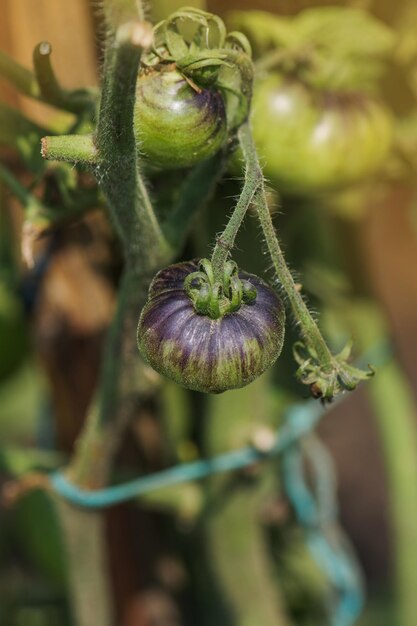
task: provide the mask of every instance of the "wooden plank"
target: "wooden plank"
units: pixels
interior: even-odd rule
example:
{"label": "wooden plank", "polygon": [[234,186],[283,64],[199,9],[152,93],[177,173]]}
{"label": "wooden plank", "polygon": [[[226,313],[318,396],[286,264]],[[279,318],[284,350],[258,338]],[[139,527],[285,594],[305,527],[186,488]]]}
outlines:
{"label": "wooden plank", "polygon": [[[97,83],[96,39],[93,26],[93,18],[88,0],[35,0],[1,0],[0,41],[1,48],[25,66],[32,67],[32,51],[36,44],[43,40],[48,40],[53,46],[53,63],[57,74],[64,87],[73,88]],[[20,95],[13,99],[22,111],[39,121],[46,121],[51,112],[44,106]],[[9,101],[12,97],[9,90],[6,94]],[[1,86],[0,96],[4,97],[4,92]]]}

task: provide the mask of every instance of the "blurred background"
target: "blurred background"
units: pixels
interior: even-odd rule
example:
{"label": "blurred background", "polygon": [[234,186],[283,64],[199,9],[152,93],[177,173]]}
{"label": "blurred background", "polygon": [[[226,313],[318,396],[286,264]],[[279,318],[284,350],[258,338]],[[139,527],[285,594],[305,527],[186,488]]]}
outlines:
{"label": "blurred background", "polygon": [[[341,336],[354,336],[357,355],[381,345],[394,355],[385,369],[339,405],[330,408],[318,432],[332,455],[337,477],[341,524],[355,548],[364,576],[368,603],[358,623],[362,626],[416,626],[417,602],[413,597],[417,582],[417,245],[417,9],[413,0],[359,0],[350,2],[316,2],[305,0],[210,0],[205,7],[227,19],[233,11],[268,11],[283,17],[317,6],[349,6],[363,9],[391,28],[397,41],[378,82],[378,95],[390,112],[394,126],[392,146],[383,163],[363,182],[329,190],[285,191],[271,179],[272,206],[280,206],[276,222],[290,265],[298,273],[329,337],[338,345]],[[69,459],[97,380],[103,339],[113,312],[122,256],[103,212],[91,210],[85,218],[36,232],[9,186],[0,182],[0,478],[4,493],[0,510],[0,623],[5,626],[52,626],[71,623],[65,553],[52,497],[42,490],[31,490],[16,499],[28,473],[53,470]],[[196,504],[193,492],[176,507],[165,502],[135,502],[110,508],[104,515],[112,597],[120,626],[162,626],[230,623],[212,615],[199,595],[205,588],[213,604],[219,600],[212,572],[198,573],[198,563],[206,562],[200,532],[193,527]],[[34,46],[43,39],[52,43],[54,68],[66,89],[99,84],[102,49],[100,17],[87,0],[0,0],[0,49],[30,69]],[[187,414],[223,412],[224,420],[238,403],[257,403],[256,397],[231,392],[208,407],[198,394],[185,394],[169,383],[157,404],[153,401],[141,407],[118,456],[122,470],[155,471],[169,462],[164,439],[166,425],[155,417],[163,404],[171,412],[181,406]],[[321,581],[299,591],[297,581],[310,567],[304,563],[300,567],[278,563],[279,582],[293,621],[271,621],[271,625],[325,625],[315,595]],[[12,139],[12,117],[0,107],[0,160],[24,186],[31,184],[33,173],[24,164],[19,137],[27,131],[20,119]],[[40,129],[65,124],[65,114],[25,97],[0,77],[0,102],[30,118]],[[222,223],[238,184],[230,176],[221,184],[217,200],[198,224],[187,251],[203,250]],[[280,393],[299,400],[307,393],[289,382],[295,368],[289,349],[271,376],[276,402]],[[269,514],[282,529],[281,541],[298,549],[288,505],[283,497],[270,502]],[[238,244],[247,269],[261,271],[259,261],[246,252],[259,238],[252,223],[243,231]],[[193,460],[202,432],[195,424],[176,456],[181,460]],[[228,19],[252,37],[255,51],[262,52],[248,12],[245,18],[234,14]],[[162,0],[152,7],[156,20],[183,4]],[[44,183],[51,198],[60,193],[55,179],[46,172]],[[359,158],[352,143],[345,154],[346,162]],[[348,36],[360,43],[359,33],[349,31]],[[37,152],[38,134],[34,134],[32,149]]]}

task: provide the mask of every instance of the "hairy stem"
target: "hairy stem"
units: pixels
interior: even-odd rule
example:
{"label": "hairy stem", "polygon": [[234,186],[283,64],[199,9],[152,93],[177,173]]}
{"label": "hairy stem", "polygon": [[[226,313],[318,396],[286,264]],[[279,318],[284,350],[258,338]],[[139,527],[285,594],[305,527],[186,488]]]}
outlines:
{"label": "hairy stem", "polygon": [[302,335],[307,344],[313,346],[324,371],[330,371],[333,367],[331,354],[316,323],[312,317],[302,297],[297,289],[290,271],[287,265],[278,240],[272,220],[267,202],[262,171],[259,162],[249,125],[245,124],[238,135],[246,161],[247,170],[251,170],[251,177],[258,182],[256,189],[252,195],[253,203],[256,209],[266,243],[276,275],[281,284],[290,305],[293,315],[299,326]]}
{"label": "hairy stem", "polygon": [[332,355],[315,321],[312,317],[302,297],[297,289],[290,271],[286,263],[275,231],[267,202],[265,191],[263,187],[258,190],[254,200],[254,204],[257,211],[262,230],[273,265],[277,277],[281,284],[290,305],[293,315],[299,326],[302,335],[307,344],[313,347],[316,353],[324,371],[329,371],[333,368],[332,361]]}
{"label": "hairy stem", "polygon": [[119,27],[113,39],[109,39],[104,70],[103,90],[95,141],[100,160],[93,168],[100,186],[107,198],[110,215],[121,240],[125,257],[125,270],[120,284],[117,309],[108,337],[98,390],[80,438],[70,470],[72,479],[79,484],[98,487],[105,484],[114,454],[118,447],[121,435],[142,395],[151,389],[154,381],[146,377],[146,367],[140,359],[136,345],[136,329],[139,313],[146,300],[149,283],[156,271],[172,258],[173,252],[162,232],[153,209],[144,181],[140,174],[133,128],[133,119],[136,82],[140,57],[143,48],[150,45],[153,36],[150,26],[143,22],[134,22]]}
{"label": "hairy stem", "polygon": [[157,220],[143,179],[140,174],[136,146],[133,129],[133,119],[136,84],[141,51],[152,43],[152,31],[150,25],[144,22],[136,22],[120,27],[114,40],[109,43],[105,62],[103,90],[95,142],[99,152],[101,162],[95,169],[96,176],[103,191],[107,197],[111,216],[124,247],[126,258],[135,259],[141,263],[144,268],[153,268],[165,259],[171,252]]}
{"label": "hairy stem", "polygon": [[98,164],[99,160],[99,155],[94,143],[92,135],[61,135],[57,136],[47,136],[42,138],[41,145],[41,153],[43,157],[49,160],[61,161],[90,166]]}
{"label": "hairy stem", "polygon": [[238,133],[238,137],[244,153],[246,164],[244,185],[241,194],[234,210],[223,232],[217,239],[215,247],[211,258],[214,274],[217,280],[221,280],[224,272],[224,267],[227,260],[234,245],[235,239],[247,211],[254,198],[255,194],[262,183],[263,177],[262,172],[257,165],[257,160],[256,153],[252,152],[245,138],[250,135],[247,121],[240,129]]}

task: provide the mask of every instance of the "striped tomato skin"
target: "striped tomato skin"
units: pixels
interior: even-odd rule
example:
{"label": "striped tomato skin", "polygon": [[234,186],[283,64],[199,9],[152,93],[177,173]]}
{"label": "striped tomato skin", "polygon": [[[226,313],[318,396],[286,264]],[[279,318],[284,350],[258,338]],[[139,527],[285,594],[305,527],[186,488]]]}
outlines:
{"label": "striped tomato skin", "polygon": [[192,166],[212,156],[222,148],[228,136],[225,106],[221,93],[215,89],[193,87],[177,70],[166,70],[159,72],[152,72],[139,77],[137,87],[134,120],[135,137],[140,152],[150,165],[164,169],[172,169]]}
{"label": "striped tomato skin", "polygon": [[184,290],[184,280],[190,274],[198,270],[198,262],[190,261],[169,266],[158,273],[150,286],[148,301],[141,314],[138,329],[138,343],[141,354],[155,370],[187,388],[208,393],[219,393],[231,389],[243,387],[255,379],[273,364],[280,354],[284,340],[285,316],[283,304],[279,296],[258,277],[244,272],[239,272],[239,278],[250,282],[256,289],[257,295],[255,300],[249,304],[242,303],[238,310],[214,319],[196,312],[192,301]]}

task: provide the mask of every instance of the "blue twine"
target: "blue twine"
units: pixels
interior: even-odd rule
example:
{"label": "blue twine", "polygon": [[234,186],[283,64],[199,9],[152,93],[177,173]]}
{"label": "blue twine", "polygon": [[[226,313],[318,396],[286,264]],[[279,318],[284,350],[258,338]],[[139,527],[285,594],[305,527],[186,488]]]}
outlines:
{"label": "blue twine", "polygon": [[262,452],[253,447],[249,447],[219,455],[210,459],[204,459],[180,465],[129,481],[123,484],[92,491],[81,489],[67,479],[64,473],[60,471],[51,474],[50,479],[53,489],[73,504],[90,509],[105,508],[145,494],[155,490],[189,481],[201,479],[217,473],[226,472],[243,468],[258,461],[283,452],[289,446],[310,432],[314,428],[325,411],[323,407],[313,400],[306,403],[294,405],[286,412],[286,422],[277,432],[275,444],[266,452]]}
{"label": "blue twine", "polygon": [[304,451],[311,461],[315,488],[315,494],[307,485],[303,463],[303,452],[299,443],[294,444],[284,451],[282,459],[283,479],[283,487],[295,511],[298,522],[305,529],[307,545],[316,563],[326,575],[334,591],[336,599],[332,604],[330,614],[331,626],[352,626],[360,614],[364,603],[364,597],[361,574],[355,558],[341,529],[336,526],[337,511],[333,465],[329,455],[323,445],[316,439],[312,437],[304,443]]}
{"label": "blue twine", "polygon": [[[284,425],[277,430],[275,443],[268,452],[261,452],[253,447],[249,447],[227,453],[208,459],[204,459],[180,465],[149,475],[140,477],[122,484],[92,491],[81,489],[67,479],[63,472],[58,471],[50,475],[50,482],[53,489],[72,504],[91,509],[105,508],[165,487],[207,477],[213,474],[241,469],[255,462],[281,453],[288,447],[312,431],[326,411],[316,400],[292,405],[284,414]],[[392,351],[390,345],[386,343],[380,343],[370,350],[360,361],[360,365],[372,362],[382,365],[390,358]]]}

